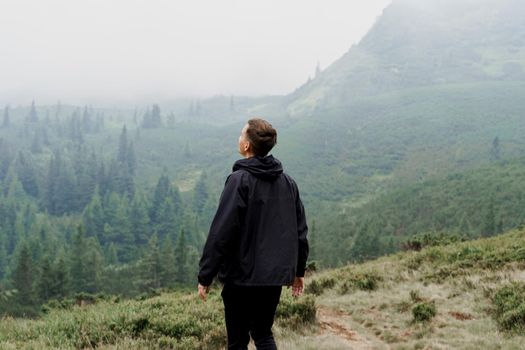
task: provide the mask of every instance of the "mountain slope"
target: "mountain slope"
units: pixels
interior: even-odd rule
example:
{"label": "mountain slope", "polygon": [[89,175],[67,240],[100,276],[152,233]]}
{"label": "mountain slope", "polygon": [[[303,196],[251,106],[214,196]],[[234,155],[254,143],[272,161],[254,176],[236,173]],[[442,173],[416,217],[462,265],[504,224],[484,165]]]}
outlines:
{"label": "mountain slope", "polygon": [[[429,247],[417,252],[405,252],[366,263],[324,272],[314,276],[308,283],[307,292],[318,296],[316,300],[321,327],[337,328],[347,335],[347,348],[370,349],[521,349],[525,336],[525,316],[522,297],[525,293],[525,231],[521,229],[504,234],[498,237],[443,246]],[[311,349],[342,349],[340,337],[327,337],[322,335],[304,337],[298,344],[309,344]]]}
{"label": "mountain slope", "polygon": [[525,4],[515,0],[480,0],[440,1],[394,0],[374,26],[358,45],[354,46],[342,57],[311,82],[303,86],[289,96],[290,102],[288,110],[291,115],[313,114],[317,108],[347,106],[358,98],[409,88],[445,84],[505,80],[525,80],[525,48],[525,26],[521,20],[525,14]]}

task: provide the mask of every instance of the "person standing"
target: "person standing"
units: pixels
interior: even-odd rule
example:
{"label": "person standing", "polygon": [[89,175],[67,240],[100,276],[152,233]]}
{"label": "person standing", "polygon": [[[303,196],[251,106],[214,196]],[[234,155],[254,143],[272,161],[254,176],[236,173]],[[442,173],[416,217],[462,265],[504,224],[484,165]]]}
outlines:
{"label": "person standing", "polygon": [[277,141],[277,133],[270,123],[260,118],[253,118],[248,121],[242,130],[239,139],[239,152],[244,158],[235,162],[232,173],[228,177],[221,195],[217,211],[212,222],[199,264],[198,285],[199,296],[204,301],[215,276],[224,284],[221,294],[225,309],[225,319],[229,349],[247,349],[251,335],[258,350],[268,350],[277,349],[272,330],[275,312],[281,296],[282,286],[292,286],[292,296],[300,296],[304,288],[304,276],[308,254],[307,226],[304,209],[295,181],[283,171],[281,163],[269,153]]}

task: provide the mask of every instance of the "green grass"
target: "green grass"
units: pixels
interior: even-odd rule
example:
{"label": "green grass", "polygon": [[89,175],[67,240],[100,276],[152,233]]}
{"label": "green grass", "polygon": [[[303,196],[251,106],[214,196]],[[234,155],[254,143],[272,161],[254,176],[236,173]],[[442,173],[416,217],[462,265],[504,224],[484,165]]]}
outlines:
{"label": "green grass", "polygon": [[525,283],[521,282],[515,282],[504,286],[497,290],[492,298],[494,309],[494,316],[499,325],[502,330],[507,331],[524,334],[525,332]]}
{"label": "green grass", "polygon": [[[213,290],[206,303],[201,302],[195,294],[171,293],[144,300],[102,301],[87,307],[72,307],[68,309],[53,309],[41,318],[36,320],[5,318],[0,321],[0,349],[74,349],[97,348],[170,349],[217,349],[226,345],[226,340],[222,302],[218,290]],[[294,299],[287,293],[283,293],[276,317],[277,325],[289,331],[299,330],[315,321],[315,304],[313,299],[309,297]]]}

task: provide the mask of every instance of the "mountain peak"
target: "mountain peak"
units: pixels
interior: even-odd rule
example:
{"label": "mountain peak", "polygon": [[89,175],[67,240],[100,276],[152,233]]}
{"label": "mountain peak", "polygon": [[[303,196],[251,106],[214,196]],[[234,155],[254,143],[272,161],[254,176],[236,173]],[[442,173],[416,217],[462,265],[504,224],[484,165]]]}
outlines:
{"label": "mountain peak", "polygon": [[395,0],[385,10],[371,29],[358,45],[354,45],[349,51],[310,82],[302,86],[289,96],[291,102],[288,109],[291,115],[310,114],[316,109],[329,107],[341,107],[356,99],[403,89],[443,84],[457,84],[496,80],[525,80],[525,24],[522,20],[525,16],[525,2],[514,0]]}

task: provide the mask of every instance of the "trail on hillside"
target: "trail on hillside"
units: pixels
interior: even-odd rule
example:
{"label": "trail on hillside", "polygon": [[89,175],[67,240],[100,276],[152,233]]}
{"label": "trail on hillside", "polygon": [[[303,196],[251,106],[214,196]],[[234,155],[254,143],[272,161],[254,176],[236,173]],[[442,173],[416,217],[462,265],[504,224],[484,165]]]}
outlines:
{"label": "trail on hillside", "polygon": [[386,344],[379,345],[377,339],[371,339],[371,337],[366,337],[352,329],[348,325],[350,316],[342,312],[322,306],[319,306],[317,313],[317,317],[321,330],[321,335],[327,335],[331,337],[336,337],[343,344],[347,345],[349,349],[363,350],[388,348]]}

